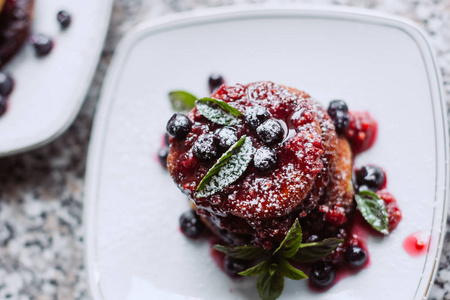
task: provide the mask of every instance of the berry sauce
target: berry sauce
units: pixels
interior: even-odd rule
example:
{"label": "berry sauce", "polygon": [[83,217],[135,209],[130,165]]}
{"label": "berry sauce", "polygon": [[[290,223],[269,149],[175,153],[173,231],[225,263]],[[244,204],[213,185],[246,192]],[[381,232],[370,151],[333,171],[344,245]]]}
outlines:
{"label": "berry sauce", "polygon": [[[325,291],[342,279],[363,270],[371,264],[367,241],[369,235],[384,237],[365,221],[356,207],[351,186],[352,158],[372,147],[376,140],[378,129],[377,121],[366,111],[348,111],[345,102],[339,100],[330,108],[335,117],[330,118],[323,108],[316,104],[303,92],[285,88],[269,82],[260,82],[247,85],[237,85],[233,87],[220,86],[211,97],[231,104],[244,115],[226,136],[232,135],[235,140],[247,135],[256,149],[255,158],[238,180],[210,197],[196,198],[194,194],[197,186],[216,160],[228,148],[228,144],[212,149],[216,152],[210,159],[211,149],[220,142],[220,131],[224,128],[209,121],[195,108],[185,116],[174,115],[166,128],[171,136],[168,170],[180,189],[195,203],[197,212],[215,233],[225,235],[220,237],[212,233],[208,234],[210,245],[221,244],[233,245],[250,244],[270,250],[283,240],[294,219],[298,218],[302,227],[304,242],[313,242],[334,236],[344,240],[335,250],[321,260],[312,264],[293,264],[314,277],[309,282],[312,290]],[[395,230],[403,216],[395,198],[387,191],[387,175],[380,167],[368,165],[355,167],[354,182],[355,193],[367,189],[374,192],[384,201],[389,219],[389,231]],[[348,163],[340,167],[341,174],[345,174],[345,167],[349,165],[348,178],[343,175],[336,177],[326,172],[331,163],[338,164]],[[210,254],[219,267],[224,271],[225,254],[211,248]],[[414,247],[427,249],[429,240],[420,240],[414,236],[404,241],[404,246],[412,240]],[[237,271],[240,262],[233,262],[232,272]],[[317,187],[317,196],[312,189],[304,187]],[[338,198],[331,193],[337,191],[341,193]],[[338,186],[346,186],[345,190],[337,190]],[[340,129],[335,131],[336,124],[342,125]],[[324,191],[331,186],[337,189]],[[186,119],[185,126],[179,125]],[[176,116],[181,122],[174,122]],[[335,203],[329,199],[339,199]],[[227,240],[228,233],[233,237]],[[323,132],[331,133],[326,136]]]}
{"label": "berry sauce", "polygon": [[345,132],[345,136],[349,141],[352,147],[353,154],[356,155],[361,153],[367,150],[372,147],[376,140],[378,129],[377,123],[370,113],[366,111],[348,111],[349,119],[349,124]]}
{"label": "berry sauce", "polygon": [[412,234],[407,237],[406,238],[403,243],[403,247],[406,252],[411,256],[413,257],[417,257],[423,255],[427,253],[430,241],[430,236],[427,234],[423,232],[419,231]]}

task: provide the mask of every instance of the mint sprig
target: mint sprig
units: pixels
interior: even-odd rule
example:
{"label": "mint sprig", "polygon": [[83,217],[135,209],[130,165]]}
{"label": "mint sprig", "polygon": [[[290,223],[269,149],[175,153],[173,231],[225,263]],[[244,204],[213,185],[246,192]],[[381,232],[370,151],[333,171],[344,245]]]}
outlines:
{"label": "mint sprig", "polygon": [[323,240],[319,242],[307,243],[302,244],[297,252],[291,259],[298,262],[305,263],[313,262],[317,261],[330,253],[335,249],[336,249],[339,244],[343,242],[343,239],[333,238],[329,238]]}
{"label": "mint sprig", "polygon": [[384,201],[378,197],[378,195],[373,192],[369,191],[360,191],[355,195],[355,199],[357,206],[363,217],[374,229],[385,235],[389,234],[389,222],[388,215]]}
{"label": "mint sprig", "polygon": [[249,137],[243,136],[241,139],[228,149],[210,169],[200,182],[196,190],[195,198],[203,198],[214,194],[236,181],[246,170],[253,156],[255,150]]}
{"label": "mint sprig", "polygon": [[258,264],[239,273],[241,276],[258,276],[257,284],[258,294],[262,300],[274,300],[280,296],[284,287],[284,277],[294,280],[300,280],[308,278],[306,274],[292,265],[288,260],[301,261],[301,256],[305,256],[304,261],[313,262],[327,255],[343,242],[343,239],[332,238],[326,239],[320,242],[310,243],[302,243],[302,230],[297,218],[285,237],[278,247],[269,251],[262,249],[258,252],[258,248],[248,245],[233,247],[227,247],[219,245],[212,246],[216,249],[236,258],[247,259],[256,259],[260,261]]}
{"label": "mint sprig", "polygon": [[197,99],[197,97],[188,92],[180,90],[176,90],[178,91],[172,91],[169,93],[169,97],[171,104],[173,110],[177,112],[185,112],[189,111],[193,108],[195,107],[195,102]]}
{"label": "mint sprig", "polygon": [[243,115],[240,111],[235,108],[224,101],[212,98],[201,98],[196,101],[195,105],[198,111],[205,117],[211,121],[220,125],[233,125],[239,123],[240,119],[238,118]]}

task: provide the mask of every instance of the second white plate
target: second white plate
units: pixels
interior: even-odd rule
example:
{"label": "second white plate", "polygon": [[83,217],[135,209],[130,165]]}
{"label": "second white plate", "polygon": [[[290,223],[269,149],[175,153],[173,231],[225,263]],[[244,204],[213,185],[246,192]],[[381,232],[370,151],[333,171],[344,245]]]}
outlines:
{"label": "second white plate", "polygon": [[[210,256],[208,241],[191,241],[178,231],[178,218],[189,204],[154,157],[160,145],[166,122],[172,113],[167,97],[168,92],[175,89],[189,90],[199,96],[207,96],[206,79],[212,71],[223,73],[229,84],[269,80],[304,90],[326,105],[332,99],[345,99],[352,110],[368,110],[379,122],[379,138],[373,148],[356,159],[356,165],[372,163],[382,166],[388,174],[388,188],[396,196],[404,217],[398,228],[388,238],[369,238],[371,265],[354,276],[345,278],[324,294],[309,291],[304,282],[287,281],[282,299],[421,299],[428,294],[436,270],[445,223],[448,163],[446,119],[436,66],[426,38],[415,26],[398,19],[350,9],[295,7],[272,9],[218,10],[188,14],[158,23],[145,24],[127,36],[118,49],[108,76],[96,118],[87,169],[87,186],[85,200],[87,239],[87,264],[92,294],[96,300],[137,299],[258,299],[254,279],[233,280],[220,271]],[[406,237],[416,231],[423,231],[432,237],[427,255],[410,258],[401,245]]]}
{"label": "second white plate", "polygon": [[[37,0],[35,6],[34,21],[31,29],[32,33],[41,33],[52,37],[55,43],[54,48],[50,54],[41,58],[36,57],[33,48],[28,41],[15,57],[6,66],[5,70],[11,74],[15,80],[15,88],[10,96],[8,109],[4,115],[0,116],[0,156],[3,156],[31,149],[47,143],[61,134],[72,122],[80,109],[89,87],[98,63],[109,22],[113,0],[79,0],[75,1],[55,0]],[[62,31],[56,19],[58,10],[65,10],[71,14],[73,22],[68,29]]]}

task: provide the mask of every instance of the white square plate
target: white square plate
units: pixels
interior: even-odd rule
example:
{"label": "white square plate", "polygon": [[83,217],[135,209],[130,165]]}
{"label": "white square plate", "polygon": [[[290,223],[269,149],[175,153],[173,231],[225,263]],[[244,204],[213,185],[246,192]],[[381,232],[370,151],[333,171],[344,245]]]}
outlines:
{"label": "white square plate", "polygon": [[[58,0],[35,0],[34,20],[31,28],[31,32],[44,34],[53,38],[55,43],[53,50],[48,56],[37,58],[29,41],[23,47],[6,66],[5,70],[11,74],[15,81],[15,87],[9,98],[8,110],[0,118],[0,156],[7,155],[31,149],[49,142],[58,136],[70,125],[77,114],[83,102],[95,71],[101,53],[109,22],[113,0],[78,0],[74,1]],[[56,18],[58,10],[65,10],[72,15],[72,24],[65,30],[61,30]]]}
{"label": "white square plate", "polygon": [[[332,99],[345,99],[352,110],[368,110],[379,122],[378,140],[373,148],[357,158],[355,164],[373,163],[382,166],[388,174],[388,188],[395,195],[403,213],[403,220],[395,231],[386,238],[370,237],[368,244],[372,264],[354,276],[343,279],[327,292],[316,293],[309,290],[305,282],[287,281],[281,299],[421,299],[427,295],[437,268],[445,223],[448,164],[446,119],[437,70],[428,44],[422,32],[406,21],[359,10],[327,7],[317,8],[295,6],[268,9],[256,7],[237,10],[214,10],[177,16],[159,23],[144,24],[125,38],[118,49],[106,81],[97,115],[89,154],[85,203],[87,239],[87,264],[92,294],[96,300],[179,299],[258,299],[254,278],[231,279],[216,266],[209,254],[209,243],[203,240],[193,241],[186,238],[178,231],[178,216],[189,207],[187,201],[154,157],[160,145],[166,122],[172,114],[167,97],[168,92],[175,89],[188,90],[199,96],[207,96],[206,79],[212,71],[222,73],[230,84],[269,80],[306,91],[325,105]],[[431,236],[431,243],[426,255],[411,258],[401,246],[405,238],[416,231],[423,231]]]}

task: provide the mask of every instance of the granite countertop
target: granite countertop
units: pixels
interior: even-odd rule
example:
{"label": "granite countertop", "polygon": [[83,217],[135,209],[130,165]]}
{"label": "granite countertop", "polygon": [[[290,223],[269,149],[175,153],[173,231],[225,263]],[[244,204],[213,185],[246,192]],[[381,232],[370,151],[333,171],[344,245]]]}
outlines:
{"label": "granite countertop", "polygon": [[[124,32],[141,20],[188,10],[229,5],[269,2],[291,3],[296,1],[208,0],[115,0],[110,28],[100,63],[81,112],[67,132],[50,144],[34,151],[0,159],[0,299],[40,300],[55,299],[90,299],[83,261],[83,193],[85,164],[92,121],[103,78],[107,69],[116,45]],[[436,51],[444,82],[447,103],[450,103],[450,1],[428,0],[321,0],[317,1],[297,1],[304,3],[347,5],[357,7],[362,7],[404,16],[416,22],[428,32],[432,45]],[[430,299],[450,299],[450,224],[448,220],[447,233],[438,273],[432,289]]]}

